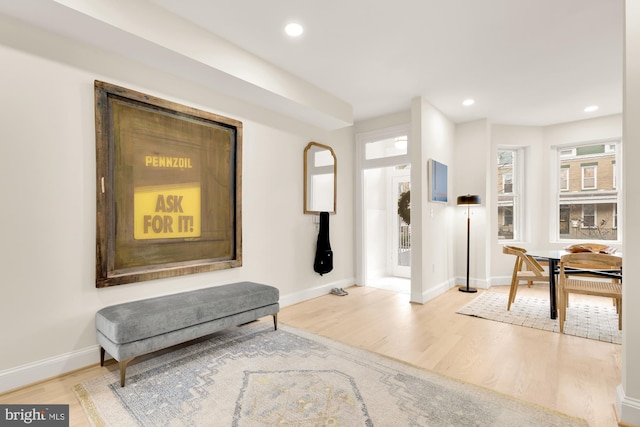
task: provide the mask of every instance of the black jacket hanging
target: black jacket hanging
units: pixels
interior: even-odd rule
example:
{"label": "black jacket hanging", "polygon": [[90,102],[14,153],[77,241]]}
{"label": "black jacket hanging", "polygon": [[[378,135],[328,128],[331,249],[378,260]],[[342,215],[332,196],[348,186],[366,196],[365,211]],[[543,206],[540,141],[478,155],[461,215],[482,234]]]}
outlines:
{"label": "black jacket hanging", "polygon": [[314,264],[314,271],[322,275],[332,271],[333,267],[333,253],[331,249],[329,238],[329,212],[320,212],[320,224],[316,250],[316,254]]}

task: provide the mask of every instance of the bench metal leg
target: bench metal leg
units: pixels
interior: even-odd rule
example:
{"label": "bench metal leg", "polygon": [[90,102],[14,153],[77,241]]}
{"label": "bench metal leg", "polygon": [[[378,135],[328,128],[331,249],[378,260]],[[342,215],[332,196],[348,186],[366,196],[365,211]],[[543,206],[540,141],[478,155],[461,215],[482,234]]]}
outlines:
{"label": "bench metal leg", "polygon": [[121,387],[125,387],[125,378],[127,365],[135,358],[130,358],[119,362],[120,376],[120,381]]}
{"label": "bench metal leg", "polygon": [[277,319],[278,315],[277,313],[273,315],[274,325],[274,329],[277,330],[278,325],[278,321]]}
{"label": "bench metal leg", "polygon": [[[124,387],[125,385],[126,370],[127,366],[134,358],[129,358],[118,362],[119,364],[120,376],[120,381],[121,387]],[[100,366],[104,366],[105,352],[107,352],[105,350],[101,345],[100,350]]]}

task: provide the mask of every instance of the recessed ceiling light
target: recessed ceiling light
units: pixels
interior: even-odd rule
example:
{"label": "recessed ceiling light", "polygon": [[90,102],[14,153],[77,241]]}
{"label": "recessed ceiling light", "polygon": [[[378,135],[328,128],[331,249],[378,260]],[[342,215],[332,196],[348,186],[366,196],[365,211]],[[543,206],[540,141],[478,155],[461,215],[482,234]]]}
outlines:
{"label": "recessed ceiling light", "polygon": [[585,112],[593,112],[597,110],[598,110],[599,107],[596,105],[591,105],[593,106],[589,106],[584,109]]}
{"label": "recessed ceiling light", "polygon": [[465,106],[470,106],[474,104],[476,102],[472,99],[468,99],[464,100],[462,104]]}
{"label": "recessed ceiling light", "polygon": [[297,37],[301,35],[304,31],[303,27],[300,24],[296,23],[290,23],[285,26],[285,30],[286,34],[292,37]]}

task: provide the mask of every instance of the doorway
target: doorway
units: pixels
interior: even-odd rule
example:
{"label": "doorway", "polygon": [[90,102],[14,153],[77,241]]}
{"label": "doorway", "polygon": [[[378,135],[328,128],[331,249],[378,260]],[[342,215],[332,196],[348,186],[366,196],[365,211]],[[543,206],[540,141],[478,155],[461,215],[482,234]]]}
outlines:
{"label": "doorway", "polygon": [[359,174],[360,206],[357,212],[360,221],[359,256],[359,284],[411,295],[411,231],[410,218],[405,215],[406,221],[399,215],[399,201],[404,196],[404,201],[410,200],[410,164],[408,160],[407,135],[406,131],[392,136],[375,135],[364,141],[360,140],[358,147],[360,163]]}
{"label": "doorway", "polygon": [[399,200],[410,188],[410,165],[399,165],[382,168],[369,169],[364,172],[363,195],[365,209],[363,218],[367,243],[365,249],[367,286],[385,289],[405,294],[410,294],[411,260],[411,224],[404,221],[399,214]]}

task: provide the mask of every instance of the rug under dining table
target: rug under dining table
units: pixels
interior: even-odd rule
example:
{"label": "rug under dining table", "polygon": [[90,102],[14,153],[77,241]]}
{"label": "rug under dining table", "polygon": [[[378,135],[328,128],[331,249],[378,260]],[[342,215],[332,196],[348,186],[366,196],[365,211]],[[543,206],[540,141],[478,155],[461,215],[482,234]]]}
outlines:
{"label": "rug under dining table", "polygon": [[[508,293],[487,290],[482,292],[473,300],[457,311],[457,313],[495,321],[559,333],[559,320],[550,318],[549,299],[536,297],[518,296],[508,312],[507,309]],[[615,306],[606,302],[600,304],[579,302],[571,303],[567,309],[567,314],[564,329],[564,334],[618,344],[622,343],[622,334],[618,327],[618,316]]]}

